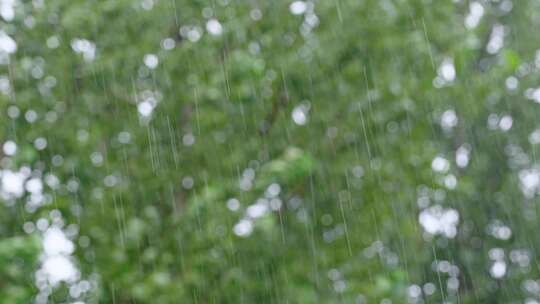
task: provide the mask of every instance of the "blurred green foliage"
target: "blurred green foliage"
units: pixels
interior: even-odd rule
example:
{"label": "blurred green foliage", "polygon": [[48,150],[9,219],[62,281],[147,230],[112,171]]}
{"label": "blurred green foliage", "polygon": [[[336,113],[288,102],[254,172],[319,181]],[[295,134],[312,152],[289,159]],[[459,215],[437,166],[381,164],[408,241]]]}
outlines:
{"label": "blurred green foliage", "polygon": [[36,237],[28,236],[7,238],[0,241],[0,267],[2,275],[0,282],[0,298],[6,303],[22,303],[31,298],[34,294],[36,289],[31,274],[38,268],[37,254],[40,248],[39,241]]}
{"label": "blurred green foliage", "polygon": [[[520,171],[536,167],[536,147],[528,137],[538,127],[539,107],[524,93],[538,83],[539,1],[338,0],[334,1],[169,1],[159,0],[127,1],[19,0],[14,3],[14,18],[0,18],[0,31],[15,40],[18,50],[8,55],[0,46],[0,144],[11,140],[18,146],[15,155],[0,154],[2,170],[32,169],[31,175],[45,180],[44,204],[29,209],[29,192],[18,198],[3,197],[0,206],[0,303],[39,302],[36,272],[43,257],[40,241],[44,229],[23,229],[60,211],[64,228],[73,224],[74,261],[83,279],[92,282],[92,290],[75,296],[68,281],[54,287],[47,296],[52,303],[251,303],[519,303],[540,297],[521,286],[540,275],[535,256],[540,244],[535,237],[539,221],[536,195],[526,196],[520,188]],[[460,212],[455,237],[427,233],[418,220],[427,203]],[[491,273],[493,248],[503,248],[507,268],[499,279]],[[512,228],[509,239],[495,239],[488,229],[497,220]],[[498,26],[503,26],[503,44],[493,52],[487,47]],[[458,122],[449,129],[441,126],[440,117],[448,110],[456,112]],[[433,172],[432,161],[437,155],[450,161],[448,172]],[[459,167],[454,160],[460,147],[470,152],[470,163]],[[477,26],[465,26],[477,4],[483,9]],[[249,217],[250,206],[274,206],[260,217]],[[245,218],[254,227],[245,236],[234,229]],[[489,127],[489,119],[500,125],[505,114],[511,117],[511,128]],[[440,71],[446,61],[454,70],[453,76]],[[279,185],[279,196],[268,194],[272,185]],[[217,19],[222,33],[208,25]],[[518,88],[507,85],[510,78],[519,82]],[[47,176],[58,177],[58,185],[47,181]],[[46,148],[35,143],[39,138],[46,139]],[[452,265],[451,271],[440,271],[441,265]],[[521,251],[527,258],[514,259]],[[301,6],[297,15],[291,5]],[[152,106],[147,116],[143,106]]]}

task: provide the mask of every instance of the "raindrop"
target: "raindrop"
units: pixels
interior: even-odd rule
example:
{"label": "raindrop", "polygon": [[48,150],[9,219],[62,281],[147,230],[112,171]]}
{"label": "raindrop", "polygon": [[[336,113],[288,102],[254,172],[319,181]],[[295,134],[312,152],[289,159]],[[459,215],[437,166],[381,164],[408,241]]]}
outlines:
{"label": "raindrop", "polygon": [[296,107],[295,107],[292,112],[292,118],[295,124],[302,126],[306,124],[308,119],[308,108],[304,105],[300,105]]}
{"label": "raindrop", "polygon": [[165,50],[172,50],[175,46],[176,44],[174,39],[170,38],[164,38],[161,43],[161,47]]}
{"label": "raindrop", "polygon": [[217,36],[221,35],[223,30],[221,23],[216,19],[210,19],[206,24],[206,28],[208,32],[212,35]]}
{"label": "raindrop", "polygon": [[250,236],[253,230],[253,224],[251,220],[246,219],[242,219],[234,226],[233,230],[235,234],[241,237],[245,237]]}
{"label": "raindrop", "polygon": [[8,156],[14,156],[17,150],[17,146],[15,142],[10,140],[7,140],[3,145],[3,150],[4,154]]}
{"label": "raindrop", "polygon": [[47,146],[47,140],[41,136],[34,141],[34,147],[38,150],[44,150]]}
{"label": "raindrop", "polygon": [[500,260],[494,262],[490,269],[490,274],[493,278],[497,278],[497,279],[501,278],[505,276],[507,267],[505,262]]}
{"label": "raindrop", "polygon": [[295,15],[300,15],[306,12],[307,6],[306,2],[304,1],[295,1],[291,3],[289,7],[291,13]]}
{"label": "raindrop", "polygon": [[238,211],[240,207],[240,203],[236,198],[232,198],[227,201],[227,208],[232,211]]}
{"label": "raindrop", "polygon": [[[146,54],[143,59],[144,63],[147,67],[151,69],[155,69],[158,65],[159,61],[158,57],[154,54]],[[143,115],[146,116],[148,115]]]}
{"label": "raindrop", "polygon": [[441,116],[440,121],[441,127],[445,130],[450,130],[456,126],[458,122],[458,118],[454,110],[451,109],[444,112]]}
{"label": "raindrop", "polygon": [[431,164],[432,169],[436,172],[444,173],[448,171],[450,167],[450,163],[449,162],[446,158],[439,156],[438,156],[434,158]]}
{"label": "raindrop", "polygon": [[499,126],[502,131],[507,131],[511,128],[513,124],[513,120],[511,116],[507,115],[506,115],[502,117],[499,122]]}
{"label": "raindrop", "polygon": [[3,53],[11,54],[14,53],[17,49],[17,45],[15,41],[3,31],[0,31],[0,55],[3,51]]}
{"label": "raindrop", "polygon": [[151,115],[154,109],[154,105],[149,102],[150,101],[143,101],[137,105],[137,109],[139,114],[144,117],[147,117]]}
{"label": "raindrop", "polygon": [[192,189],[194,185],[194,180],[191,176],[187,176],[182,179],[182,185],[184,189]]}

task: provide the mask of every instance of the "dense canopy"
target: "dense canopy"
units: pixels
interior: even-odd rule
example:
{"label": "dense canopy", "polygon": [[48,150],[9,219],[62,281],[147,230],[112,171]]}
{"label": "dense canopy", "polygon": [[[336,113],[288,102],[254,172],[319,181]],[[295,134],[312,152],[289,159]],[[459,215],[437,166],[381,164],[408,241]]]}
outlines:
{"label": "dense canopy", "polygon": [[540,141],[540,35],[540,2],[535,0],[310,0],[306,1],[174,0],[0,0],[0,302],[5,303],[522,303],[540,303],[539,232],[540,167],[536,158]]}

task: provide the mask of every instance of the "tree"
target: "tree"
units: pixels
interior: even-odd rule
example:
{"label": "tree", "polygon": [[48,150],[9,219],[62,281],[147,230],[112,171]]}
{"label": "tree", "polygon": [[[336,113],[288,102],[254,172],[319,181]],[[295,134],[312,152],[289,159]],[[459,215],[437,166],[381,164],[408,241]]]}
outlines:
{"label": "tree", "polygon": [[406,303],[506,303],[538,298],[536,257],[537,201],[540,179],[535,157],[540,131],[535,131],[538,108],[536,33],[531,28],[538,24],[536,1],[444,1],[412,0],[265,1],[75,1],[10,1],[0,5],[0,110],[5,113],[0,134],[2,138],[0,228],[0,295],[9,302],[164,303]]}

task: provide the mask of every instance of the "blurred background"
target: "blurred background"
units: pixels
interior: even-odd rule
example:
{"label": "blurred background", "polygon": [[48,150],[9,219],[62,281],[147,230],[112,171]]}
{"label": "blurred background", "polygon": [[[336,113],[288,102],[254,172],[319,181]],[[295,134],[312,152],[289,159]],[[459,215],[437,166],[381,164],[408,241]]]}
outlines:
{"label": "blurred background", "polygon": [[540,2],[535,0],[319,0],[301,1],[223,0],[0,0],[0,303],[356,303],[536,303],[540,302],[539,217],[540,167],[536,158],[540,141]]}

